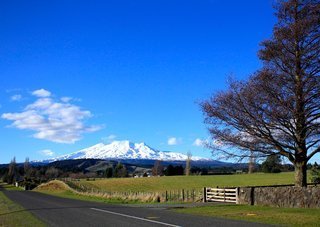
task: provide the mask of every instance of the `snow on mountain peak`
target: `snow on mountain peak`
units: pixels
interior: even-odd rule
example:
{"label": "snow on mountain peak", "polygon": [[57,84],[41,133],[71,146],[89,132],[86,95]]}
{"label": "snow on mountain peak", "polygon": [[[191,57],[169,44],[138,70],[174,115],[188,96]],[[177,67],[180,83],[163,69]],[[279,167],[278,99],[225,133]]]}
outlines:
{"label": "snow on mountain peak", "polygon": [[[154,149],[145,144],[144,142],[140,143],[133,143],[127,140],[122,141],[114,141],[109,144],[99,143],[95,145],[70,154],[65,155],[55,158],[50,161],[53,161],[71,159],[145,159],[171,161],[175,160],[176,161],[182,161],[187,159],[187,155],[181,153],[169,152],[165,152]],[[192,160],[202,160],[205,158],[197,157],[192,157]]]}

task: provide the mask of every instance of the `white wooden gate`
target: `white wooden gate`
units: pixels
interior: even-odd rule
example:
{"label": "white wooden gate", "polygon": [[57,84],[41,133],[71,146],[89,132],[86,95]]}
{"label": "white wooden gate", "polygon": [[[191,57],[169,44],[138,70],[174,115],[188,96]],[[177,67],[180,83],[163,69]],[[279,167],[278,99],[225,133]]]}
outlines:
{"label": "white wooden gate", "polygon": [[234,203],[238,203],[238,189],[236,188],[213,188],[205,187],[204,190],[204,202],[217,202]]}

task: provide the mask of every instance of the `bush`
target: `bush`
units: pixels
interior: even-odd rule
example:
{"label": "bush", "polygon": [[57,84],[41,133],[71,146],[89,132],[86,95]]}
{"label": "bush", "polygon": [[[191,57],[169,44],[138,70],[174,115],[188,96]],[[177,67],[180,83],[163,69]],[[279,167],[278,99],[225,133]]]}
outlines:
{"label": "bush", "polygon": [[279,155],[269,155],[266,160],[262,163],[261,168],[263,172],[268,173],[280,173],[281,171],[281,160]]}
{"label": "bush", "polygon": [[310,174],[311,178],[311,182],[316,184],[320,184],[320,170],[318,166],[316,165],[314,165],[311,169]]}

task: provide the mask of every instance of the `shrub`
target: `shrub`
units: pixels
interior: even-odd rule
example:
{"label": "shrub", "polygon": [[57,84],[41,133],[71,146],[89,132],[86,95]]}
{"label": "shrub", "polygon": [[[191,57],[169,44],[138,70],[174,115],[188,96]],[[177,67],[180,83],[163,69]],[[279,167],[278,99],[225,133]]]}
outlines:
{"label": "shrub", "polygon": [[320,170],[318,166],[316,165],[314,165],[311,169],[310,174],[311,178],[311,182],[316,184],[320,184]]}

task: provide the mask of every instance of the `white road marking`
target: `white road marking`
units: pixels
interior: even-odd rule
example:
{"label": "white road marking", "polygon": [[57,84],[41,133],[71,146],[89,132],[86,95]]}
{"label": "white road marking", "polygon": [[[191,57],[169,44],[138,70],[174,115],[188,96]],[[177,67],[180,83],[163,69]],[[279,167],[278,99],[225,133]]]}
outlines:
{"label": "white road marking", "polygon": [[103,212],[111,214],[125,217],[135,219],[144,221],[158,224],[167,226],[176,227],[180,227],[180,226],[167,223],[151,220],[147,219],[134,216],[124,214],[110,211],[101,209],[93,208],[89,208],[96,211],[98,211]]}

